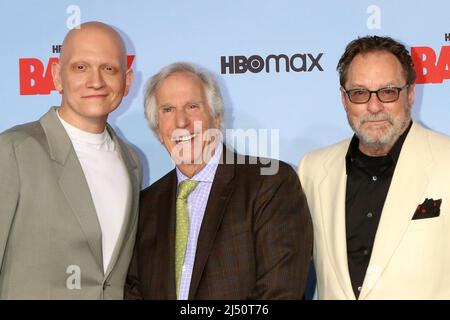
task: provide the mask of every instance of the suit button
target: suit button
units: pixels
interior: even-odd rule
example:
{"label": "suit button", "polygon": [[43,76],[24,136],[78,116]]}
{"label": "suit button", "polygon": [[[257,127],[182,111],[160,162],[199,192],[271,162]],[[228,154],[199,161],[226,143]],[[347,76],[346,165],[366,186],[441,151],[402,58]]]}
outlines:
{"label": "suit button", "polygon": [[107,290],[105,289],[110,286],[110,285],[106,280],[103,284],[103,290]]}
{"label": "suit button", "polygon": [[373,181],[377,181],[378,177],[376,176],[372,176],[372,179]]}

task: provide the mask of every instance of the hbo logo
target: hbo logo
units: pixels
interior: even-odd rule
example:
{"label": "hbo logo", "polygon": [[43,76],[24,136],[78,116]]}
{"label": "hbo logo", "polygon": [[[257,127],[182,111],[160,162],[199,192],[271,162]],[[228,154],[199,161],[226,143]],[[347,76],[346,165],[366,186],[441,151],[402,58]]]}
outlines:
{"label": "hbo logo", "polygon": [[316,56],[310,53],[302,54],[298,53],[289,57],[284,54],[276,55],[272,54],[268,55],[265,59],[258,55],[253,55],[247,58],[247,57],[241,55],[237,56],[221,56],[221,73],[239,74],[249,71],[253,73],[258,73],[265,69],[268,74],[274,65],[276,72],[280,72],[282,66],[287,73],[291,70],[295,72],[310,72],[316,68],[320,71],[324,71],[319,61],[322,57],[324,53],[320,53]]}

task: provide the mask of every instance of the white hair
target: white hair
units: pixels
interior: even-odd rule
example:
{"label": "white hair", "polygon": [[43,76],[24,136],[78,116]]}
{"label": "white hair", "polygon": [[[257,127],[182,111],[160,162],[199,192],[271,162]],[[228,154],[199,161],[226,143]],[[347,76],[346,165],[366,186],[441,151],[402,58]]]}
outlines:
{"label": "white hair", "polygon": [[158,125],[158,111],[155,97],[156,91],[162,81],[177,72],[186,72],[194,74],[201,80],[210,110],[212,116],[219,120],[219,126],[222,127],[224,108],[223,99],[218,85],[214,77],[210,73],[191,63],[185,62],[177,62],[166,66],[148,80],[145,91],[144,102],[145,115],[151,130],[157,135]]}

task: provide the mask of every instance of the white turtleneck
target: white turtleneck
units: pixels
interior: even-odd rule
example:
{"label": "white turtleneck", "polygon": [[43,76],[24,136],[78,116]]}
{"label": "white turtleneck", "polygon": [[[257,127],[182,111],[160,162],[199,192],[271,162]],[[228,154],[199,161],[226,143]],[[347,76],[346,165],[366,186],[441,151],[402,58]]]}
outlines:
{"label": "white turtleneck", "polygon": [[72,143],[84,173],[93,201],[102,233],[102,244],[103,266],[105,274],[109,264],[123,224],[126,210],[128,209],[131,190],[131,185],[127,171],[120,154],[106,129],[101,133],[97,134],[86,132],[75,127],[63,120],[57,112],[59,118],[67,133]]}

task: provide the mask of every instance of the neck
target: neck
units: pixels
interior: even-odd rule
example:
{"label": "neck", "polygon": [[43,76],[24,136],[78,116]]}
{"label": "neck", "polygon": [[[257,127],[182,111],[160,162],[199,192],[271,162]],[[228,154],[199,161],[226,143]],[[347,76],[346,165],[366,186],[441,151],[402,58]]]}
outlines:
{"label": "neck", "polygon": [[75,127],[81,130],[91,133],[100,133],[104,132],[106,126],[107,116],[100,117],[96,118],[89,118],[80,116],[73,112],[67,110],[69,109],[62,106],[58,110],[59,116],[65,121]]}
{"label": "neck", "polygon": [[216,155],[216,150],[219,145],[216,141],[216,143],[211,143],[205,147],[207,148],[202,153],[202,158],[203,156],[201,163],[187,164],[183,164],[177,165],[177,168],[186,176],[190,178],[191,178],[201,171],[212,158]]}
{"label": "neck", "polygon": [[191,178],[194,176],[203,169],[206,165],[206,163],[201,163],[203,164],[182,164],[177,166],[177,167],[183,174],[189,178]]}

